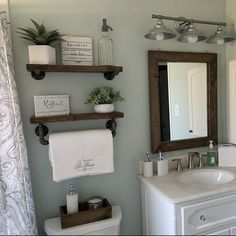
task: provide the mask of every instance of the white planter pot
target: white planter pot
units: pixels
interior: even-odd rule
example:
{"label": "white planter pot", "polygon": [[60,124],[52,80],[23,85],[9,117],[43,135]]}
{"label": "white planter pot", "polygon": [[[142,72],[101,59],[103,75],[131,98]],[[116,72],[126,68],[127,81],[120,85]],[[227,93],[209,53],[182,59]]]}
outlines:
{"label": "white planter pot", "polygon": [[56,53],[55,48],[52,47],[47,45],[30,45],[29,47],[28,45],[29,57],[30,64],[56,64]]}
{"label": "white planter pot", "polygon": [[97,104],[99,105],[94,105],[94,111],[97,113],[109,113],[114,111],[114,104]]}

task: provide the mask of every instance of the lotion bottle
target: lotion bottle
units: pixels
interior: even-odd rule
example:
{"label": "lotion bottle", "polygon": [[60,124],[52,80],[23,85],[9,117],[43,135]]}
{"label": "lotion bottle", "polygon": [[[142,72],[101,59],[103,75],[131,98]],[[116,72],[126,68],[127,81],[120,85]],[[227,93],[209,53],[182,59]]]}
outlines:
{"label": "lotion bottle", "polygon": [[98,41],[98,57],[99,65],[114,65],[114,59],[113,46],[113,42],[109,35],[108,31],[110,30],[112,31],[113,29],[108,25],[107,24],[107,20],[105,19],[103,19],[102,31],[102,35],[100,39]]}
{"label": "lotion bottle", "polygon": [[216,166],[216,161],[217,163],[216,156],[216,151],[215,151],[213,146],[213,142],[211,139],[209,142],[209,149],[207,153],[207,166]]}
{"label": "lotion bottle", "polygon": [[67,214],[70,214],[78,212],[79,208],[78,210],[78,193],[76,193],[75,188],[73,184],[71,184],[70,187],[69,194],[66,195],[66,200],[67,210]]}

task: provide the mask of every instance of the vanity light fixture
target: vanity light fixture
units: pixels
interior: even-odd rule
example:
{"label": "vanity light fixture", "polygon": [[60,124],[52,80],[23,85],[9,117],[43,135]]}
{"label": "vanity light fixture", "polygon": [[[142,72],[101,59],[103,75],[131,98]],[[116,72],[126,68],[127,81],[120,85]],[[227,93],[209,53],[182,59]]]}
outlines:
{"label": "vanity light fixture", "polygon": [[235,40],[235,36],[232,34],[226,33],[223,31],[223,27],[222,25],[218,25],[217,30],[207,41],[207,43],[219,44],[219,45],[223,44],[227,42],[231,42],[231,41]]}
{"label": "vanity light fixture", "polygon": [[155,40],[161,40],[170,39],[176,37],[176,34],[171,30],[166,27],[163,23],[162,19],[158,19],[156,26],[153,27],[145,36],[145,38]]}
{"label": "vanity light fixture", "polygon": [[197,29],[196,30],[195,24],[197,24],[217,25],[217,31],[212,36],[208,38],[207,43],[216,44],[220,45],[234,40],[236,38],[234,34],[228,34],[223,31],[223,27],[227,25],[225,22],[218,22],[206,21],[184,18],[186,17],[172,17],[153,14],[152,13],[152,18],[158,19],[157,21],[157,25],[148,32],[145,36],[145,38],[155,40],[163,40],[170,39],[176,37],[176,34],[165,26],[164,27],[163,20],[168,20],[175,21],[175,30],[181,35],[178,37],[178,41],[181,42],[194,43],[200,41],[206,40],[207,38],[202,32]]}
{"label": "vanity light fixture", "polygon": [[194,43],[198,41],[202,41],[206,39],[207,37],[200,31],[196,29],[193,23],[190,23],[187,28],[185,32],[182,33],[178,39],[179,42],[183,42]]}

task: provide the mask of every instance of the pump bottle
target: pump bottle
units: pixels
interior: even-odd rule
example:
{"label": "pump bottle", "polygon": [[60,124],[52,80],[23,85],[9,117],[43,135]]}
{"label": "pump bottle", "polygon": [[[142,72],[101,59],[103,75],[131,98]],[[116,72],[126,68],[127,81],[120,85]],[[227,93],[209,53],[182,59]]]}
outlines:
{"label": "pump bottle", "polygon": [[213,141],[211,139],[209,142],[209,149],[207,153],[207,166],[216,166],[217,163],[216,152],[214,149],[213,145]]}
{"label": "pump bottle", "polygon": [[67,214],[70,214],[78,212],[79,208],[78,210],[78,193],[75,192],[75,188],[73,184],[71,184],[70,187],[69,194],[66,195],[66,200],[67,210]]}
{"label": "pump bottle", "polygon": [[103,19],[102,31],[102,35],[101,37],[98,41],[98,57],[99,65],[114,65],[114,59],[113,46],[113,42],[111,38],[109,38],[109,34],[108,31],[110,30],[112,31],[113,29],[108,25],[107,24],[107,20],[105,19]]}

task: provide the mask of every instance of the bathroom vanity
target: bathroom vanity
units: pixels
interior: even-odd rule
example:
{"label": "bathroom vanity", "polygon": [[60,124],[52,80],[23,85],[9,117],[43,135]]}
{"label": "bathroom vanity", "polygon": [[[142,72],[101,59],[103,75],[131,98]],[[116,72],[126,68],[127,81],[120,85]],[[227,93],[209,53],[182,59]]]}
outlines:
{"label": "bathroom vanity", "polygon": [[172,171],[168,175],[160,177],[156,176],[149,178],[139,177],[141,184],[142,225],[143,235],[195,235],[199,234],[204,235],[236,235],[236,168],[216,168],[212,169],[191,170],[193,171],[186,170],[182,172]]}

